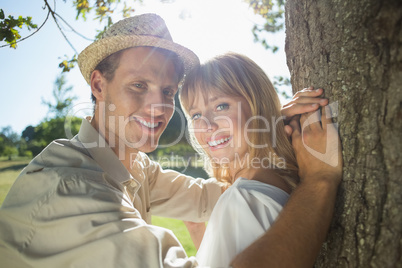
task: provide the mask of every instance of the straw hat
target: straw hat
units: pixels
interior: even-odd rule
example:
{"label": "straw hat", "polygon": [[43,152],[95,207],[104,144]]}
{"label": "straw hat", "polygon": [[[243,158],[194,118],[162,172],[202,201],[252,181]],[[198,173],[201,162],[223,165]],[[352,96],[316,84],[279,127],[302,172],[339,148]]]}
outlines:
{"label": "straw hat", "polygon": [[121,50],[133,47],[145,46],[161,48],[172,51],[177,54],[184,66],[185,75],[195,66],[199,64],[199,60],[195,53],[188,49],[178,44],[174,43],[165,23],[161,17],[155,14],[144,14],[124,19],[114,24],[103,34],[102,38],[96,41],[83,50],[78,57],[78,63],[80,70],[88,84],[90,84],[90,78],[93,71],[100,62],[108,56]]}

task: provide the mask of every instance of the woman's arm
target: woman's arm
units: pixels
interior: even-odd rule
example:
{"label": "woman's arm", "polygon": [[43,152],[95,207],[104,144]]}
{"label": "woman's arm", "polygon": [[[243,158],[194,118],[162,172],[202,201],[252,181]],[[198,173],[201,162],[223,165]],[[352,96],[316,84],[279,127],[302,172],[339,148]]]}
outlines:
{"label": "woman's arm", "polygon": [[183,221],[187,228],[189,232],[193,242],[197,250],[199,249],[200,245],[204,235],[206,228],[206,226],[204,222],[198,223],[186,221]]}
{"label": "woman's arm", "polygon": [[309,87],[304,89],[297,92],[288,103],[284,104],[281,109],[281,113],[284,118],[285,126],[285,131],[290,138],[292,132],[292,128],[288,125],[294,116],[297,116],[306,113],[316,111],[320,106],[324,106],[328,104],[328,99],[321,97],[324,93],[323,89],[314,89],[313,87]]}

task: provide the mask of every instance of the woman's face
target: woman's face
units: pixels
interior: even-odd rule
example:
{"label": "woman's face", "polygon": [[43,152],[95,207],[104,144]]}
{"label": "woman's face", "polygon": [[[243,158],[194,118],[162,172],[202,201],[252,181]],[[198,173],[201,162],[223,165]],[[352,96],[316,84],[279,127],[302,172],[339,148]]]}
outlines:
{"label": "woman's face", "polygon": [[235,160],[241,160],[248,151],[248,145],[246,124],[251,116],[251,109],[245,98],[232,95],[225,95],[212,92],[219,92],[219,90],[214,89],[209,91],[213,93],[207,94],[207,99],[200,93],[196,94],[192,107],[189,108],[189,113],[191,118],[193,130],[196,138],[203,149],[213,160],[213,162],[217,162],[221,164],[231,164]]}

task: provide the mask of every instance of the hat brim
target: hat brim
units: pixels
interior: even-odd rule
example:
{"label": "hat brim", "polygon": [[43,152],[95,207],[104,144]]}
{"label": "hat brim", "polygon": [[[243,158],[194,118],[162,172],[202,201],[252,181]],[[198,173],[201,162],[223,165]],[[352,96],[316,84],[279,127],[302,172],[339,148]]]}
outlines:
{"label": "hat brim", "polygon": [[81,52],[78,57],[78,64],[81,72],[88,84],[90,84],[91,76],[92,72],[101,61],[110,55],[124,49],[136,47],[153,47],[165,49],[173,52],[178,55],[179,59],[182,61],[184,68],[184,73],[187,74],[191,69],[199,64],[199,60],[195,53],[188,49],[180,45],[168,40],[152,36],[134,35],[129,36],[114,36],[105,38],[98,40],[90,45]]}

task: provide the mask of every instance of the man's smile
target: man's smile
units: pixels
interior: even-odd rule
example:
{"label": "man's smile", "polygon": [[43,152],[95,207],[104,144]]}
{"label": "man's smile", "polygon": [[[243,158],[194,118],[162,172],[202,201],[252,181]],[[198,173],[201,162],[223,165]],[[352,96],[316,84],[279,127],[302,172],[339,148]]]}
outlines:
{"label": "man's smile", "polygon": [[140,118],[132,117],[134,121],[135,121],[146,127],[151,129],[155,129],[156,128],[162,124],[162,122],[148,122],[145,120]]}

